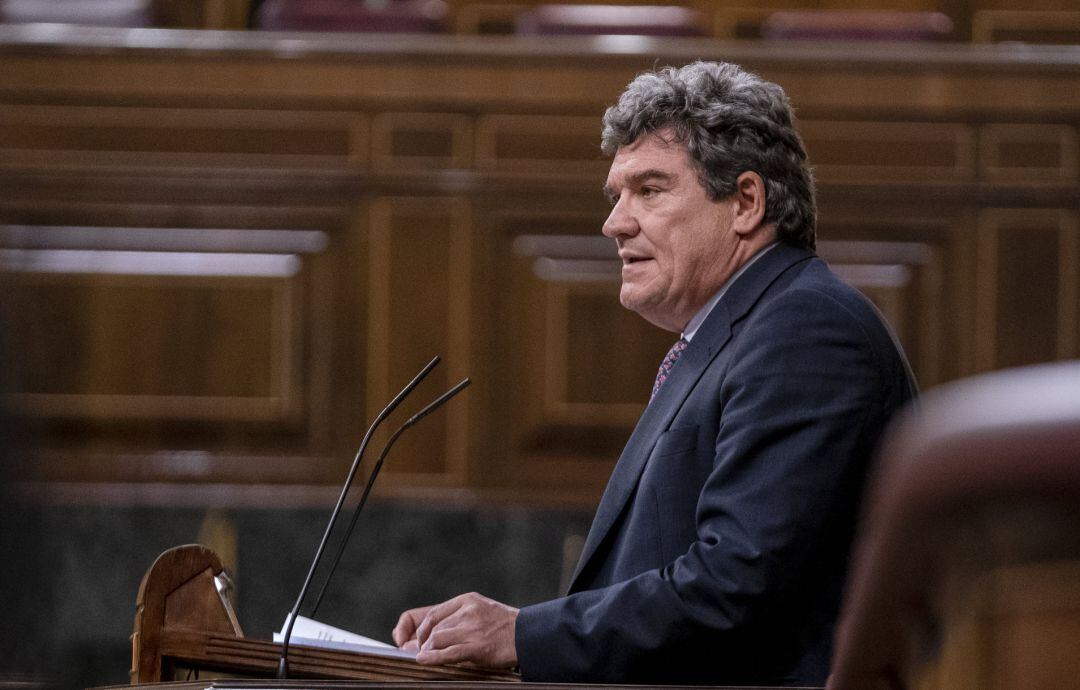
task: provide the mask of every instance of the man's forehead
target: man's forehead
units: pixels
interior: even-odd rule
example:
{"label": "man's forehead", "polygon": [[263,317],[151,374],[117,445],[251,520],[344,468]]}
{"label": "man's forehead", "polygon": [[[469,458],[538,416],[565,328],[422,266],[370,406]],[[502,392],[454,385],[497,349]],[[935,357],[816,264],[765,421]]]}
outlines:
{"label": "man's forehead", "polygon": [[655,134],[647,134],[640,137],[630,144],[618,147],[607,176],[607,187],[619,182],[639,180],[643,177],[667,176],[672,178],[689,165],[689,154],[685,144],[660,137]]}
{"label": "man's forehead", "polygon": [[629,143],[619,146],[616,152],[616,157],[621,152],[630,152],[647,150],[652,151],[684,154],[688,152],[685,142],[681,140],[668,127],[644,133]]}

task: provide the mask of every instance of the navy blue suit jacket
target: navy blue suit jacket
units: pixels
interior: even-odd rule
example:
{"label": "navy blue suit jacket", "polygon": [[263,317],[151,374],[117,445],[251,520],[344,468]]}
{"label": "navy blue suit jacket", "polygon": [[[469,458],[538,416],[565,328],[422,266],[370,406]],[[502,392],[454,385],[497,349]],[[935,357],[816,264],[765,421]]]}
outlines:
{"label": "navy blue suit jacket", "polygon": [[766,253],[739,277],[709,315],[638,422],[612,474],[589,533],[568,596],[521,609],[516,627],[516,646],[523,678],[529,681],[742,684],[824,684],[828,673],[833,633],[865,476],[881,433],[892,414],[915,394],[915,385],[900,348],[875,309],[861,294],[838,279],[814,253],[780,244]]}

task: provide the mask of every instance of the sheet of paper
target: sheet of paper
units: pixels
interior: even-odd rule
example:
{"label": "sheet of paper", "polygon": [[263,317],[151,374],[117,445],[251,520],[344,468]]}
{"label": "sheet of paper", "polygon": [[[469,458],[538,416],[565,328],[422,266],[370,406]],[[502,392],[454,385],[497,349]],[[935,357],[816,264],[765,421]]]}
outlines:
{"label": "sheet of paper", "polygon": [[[398,658],[415,659],[416,653],[401,650],[391,645],[298,615],[292,633],[290,644],[293,644],[367,653],[382,656]],[[283,642],[284,632],[288,625],[289,618],[287,615],[282,630],[273,634],[273,641],[279,643]]]}

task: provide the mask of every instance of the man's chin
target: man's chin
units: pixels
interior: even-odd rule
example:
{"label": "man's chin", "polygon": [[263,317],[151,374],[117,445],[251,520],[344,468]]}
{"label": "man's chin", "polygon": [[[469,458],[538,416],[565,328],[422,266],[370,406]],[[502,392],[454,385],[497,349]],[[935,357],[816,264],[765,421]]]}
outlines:
{"label": "man's chin", "polygon": [[636,313],[642,318],[657,327],[676,333],[681,331],[682,327],[674,322],[671,306],[648,298],[638,293],[627,291],[625,284],[620,294],[620,302],[623,307]]}
{"label": "man's chin", "polygon": [[645,301],[635,291],[624,284],[620,293],[620,303],[626,309],[640,313],[640,309],[645,308]]}
{"label": "man's chin", "polygon": [[620,295],[620,302],[623,307],[638,314],[638,315],[647,320],[652,321],[651,316],[659,310],[658,305],[638,293],[628,292],[625,289]]}

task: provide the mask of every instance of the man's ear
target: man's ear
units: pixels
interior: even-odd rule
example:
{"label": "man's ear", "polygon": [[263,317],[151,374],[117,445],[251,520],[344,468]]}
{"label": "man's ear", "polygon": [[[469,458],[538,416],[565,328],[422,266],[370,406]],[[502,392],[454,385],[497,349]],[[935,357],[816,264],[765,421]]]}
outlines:
{"label": "man's ear", "polygon": [[766,193],[764,179],[757,173],[750,170],[739,175],[736,181],[736,190],[732,198],[734,202],[734,214],[732,228],[738,234],[744,236],[748,235],[758,228],[762,223],[765,215]]}

